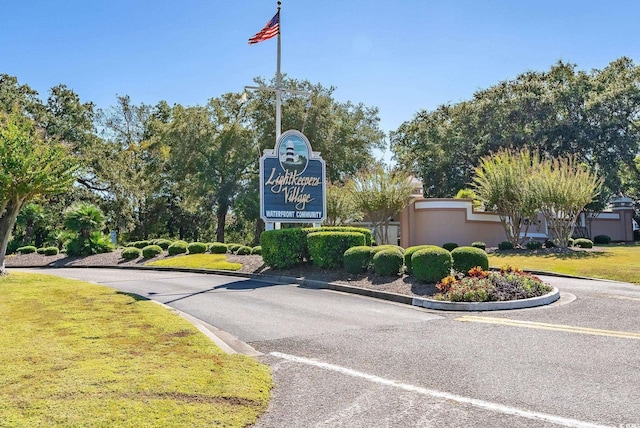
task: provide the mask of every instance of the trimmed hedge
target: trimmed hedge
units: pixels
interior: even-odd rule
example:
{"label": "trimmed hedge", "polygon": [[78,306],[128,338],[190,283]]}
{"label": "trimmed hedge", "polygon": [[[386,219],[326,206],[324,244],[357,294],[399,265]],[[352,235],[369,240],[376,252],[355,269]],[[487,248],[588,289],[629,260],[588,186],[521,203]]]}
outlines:
{"label": "trimmed hedge", "polygon": [[202,254],[206,252],[207,250],[207,245],[206,243],[198,242],[192,242],[187,245],[187,250],[189,254]]}
{"label": "trimmed hedge", "polygon": [[354,232],[363,234],[365,238],[365,246],[371,246],[373,242],[373,235],[370,229],[364,228],[353,227],[339,226],[324,226],[319,229],[315,228],[308,229],[310,233],[319,232]]}
{"label": "trimmed hedge", "polygon": [[531,240],[527,242],[525,246],[528,250],[536,250],[541,249],[543,245],[541,242],[533,240]]}
{"label": "trimmed hedge", "polygon": [[127,260],[131,260],[139,258],[141,255],[141,250],[136,247],[127,247],[122,250],[121,257]]}
{"label": "trimmed hedge", "polygon": [[262,232],[260,239],[260,244],[262,252],[262,257],[266,265],[274,269],[285,269],[302,263],[309,255],[306,236],[307,232],[301,228],[286,228]]}
{"label": "trimmed hedge", "polygon": [[172,241],[167,239],[156,239],[152,241],[152,245],[157,245],[161,247],[165,252],[172,243]]}
{"label": "trimmed hedge", "polygon": [[49,246],[51,247],[45,247],[44,250],[43,254],[46,256],[50,256],[57,255],[59,254],[59,250],[58,248],[54,246]]}
{"label": "trimmed hedge", "polygon": [[169,246],[167,250],[169,255],[172,256],[180,254],[183,254],[187,252],[188,244],[186,241],[175,241]]}
{"label": "trimmed hedge", "polygon": [[451,274],[453,260],[450,252],[445,249],[439,247],[431,246],[431,247],[419,250],[412,255],[411,263],[414,276],[421,281],[431,283],[437,283]]}
{"label": "trimmed hedge", "polygon": [[316,232],[307,234],[307,243],[312,263],[319,267],[331,269],[341,268],[343,265],[343,257],[346,250],[352,247],[364,245],[365,241],[364,234],[357,232]]}
{"label": "trimmed hedge", "polygon": [[372,249],[372,253],[374,256],[377,252],[386,250],[390,249],[394,249],[399,250],[403,255],[405,251],[401,246],[390,244],[383,244],[385,245],[380,245],[371,247]]}
{"label": "trimmed hedge", "polygon": [[486,272],[489,268],[489,264],[488,257],[485,251],[479,248],[462,246],[451,251],[451,255],[453,262],[453,269],[459,272],[466,273],[473,268],[477,266],[481,267]]}
{"label": "trimmed hedge", "polygon": [[228,248],[226,244],[218,242],[213,242],[209,247],[209,252],[213,254],[226,254],[228,250]]}
{"label": "trimmed hedge", "polygon": [[498,244],[498,249],[501,250],[510,250],[514,248],[513,244],[511,242],[507,241],[504,241]]}
{"label": "trimmed hedge", "polygon": [[573,245],[574,247],[585,248],[592,248],[594,243],[590,240],[585,238],[578,238],[573,241]]}
{"label": "trimmed hedge", "polygon": [[34,246],[29,245],[27,246],[23,246],[16,249],[16,252],[20,254],[31,254],[36,252],[37,250],[38,249]]}
{"label": "trimmed hedge", "polygon": [[39,254],[44,255],[44,253],[45,247],[39,247],[41,248],[37,248],[36,253]]}
{"label": "trimmed hedge", "polygon": [[250,255],[252,251],[252,248],[248,246],[243,246],[245,245],[241,246],[240,246],[236,252],[237,255]]}
{"label": "trimmed hedge", "polygon": [[598,235],[593,238],[593,243],[598,245],[609,244],[611,243],[611,237],[607,235]]}
{"label": "trimmed hedge", "polygon": [[485,242],[480,241],[476,241],[471,244],[471,247],[478,248],[484,250],[486,250],[486,246]]}
{"label": "trimmed hedge", "polygon": [[376,253],[373,257],[373,265],[375,274],[379,276],[397,276],[403,268],[403,254],[396,249],[386,249]]}
{"label": "trimmed hedge", "polygon": [[456,248],[460,247],[459,246],[458,244],[453,242],[449,242],[442,245],[442,249],[443,248],[451,252],[453,250]]}
{"label": "trimmed hedge", "polygon": [[349,248],[344,252],[343,259],[343,264],[346,271],[353,274],[357,274],[367,270],[371,262],[372,257],[371,246],[357,246]]}
{"label": "trimmed hedge", "polygon": [[157,245],[148,245],[142,249],[142,252],[143,258],[148,259],[155,257],[162,253],[163,251],[161,247]]}
{"label": "trimmed hedge", "polygon": [[419,251],[419,250],[431,247],[440,248],[432,245],[419,245],[417,246],[412,246],[407,248],[404,252],[404,264],[407,272],[410,276],[413,273],[412,268],[411,258],[415,252]]}
{"label": "trimmed hedge", "polygon": [[129,245],[137,248],[142,249],[147,246],[152,244],[150,240],[143,240],[139,241],[136,241],[132,243],[129,244]]}
{"label": "trimmed hedge", "polygon": [[232,254],[236,254],[237,250],[242,246],[242,244],[234,243],[229,243],[228,245],[227,243],[227,248],[228,252]]}
{"label": "trimmed hedge", "polygon": [[251,255],[261,255],[262,251],[261,246],[257,245],[259,246],[254,246],[251,250]]}

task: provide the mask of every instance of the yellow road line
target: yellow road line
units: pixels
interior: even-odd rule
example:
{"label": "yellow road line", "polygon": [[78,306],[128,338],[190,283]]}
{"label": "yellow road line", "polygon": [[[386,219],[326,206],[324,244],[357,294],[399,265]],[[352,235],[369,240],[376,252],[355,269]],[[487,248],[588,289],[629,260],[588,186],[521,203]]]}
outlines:
{"label": "yellow road line", "polygon": [[498,318],[474,316],[464,316],[454,319],[463,322],[469,322],[484,323],[517,327],[567,332],[582,334],[640,340],[640,333],[588,328],[563,325],[524,321],[513,320],[505,318]]}
{"label": "yellow road line", "polygon": [[624,300],[636,301],[640,302],[640,298],[632,297],[617,295],[604,294],[603,296],[609,298]]}

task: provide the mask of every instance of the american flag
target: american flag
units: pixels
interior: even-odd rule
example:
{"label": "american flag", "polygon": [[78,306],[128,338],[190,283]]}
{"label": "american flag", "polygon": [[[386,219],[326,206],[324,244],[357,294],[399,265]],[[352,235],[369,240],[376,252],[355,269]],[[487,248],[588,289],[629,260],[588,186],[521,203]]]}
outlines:
{"label": "american flag", "polygon": [[262,30],[249,39],[248,44],[255,44],[269,39],[279,34],[279,10]]}

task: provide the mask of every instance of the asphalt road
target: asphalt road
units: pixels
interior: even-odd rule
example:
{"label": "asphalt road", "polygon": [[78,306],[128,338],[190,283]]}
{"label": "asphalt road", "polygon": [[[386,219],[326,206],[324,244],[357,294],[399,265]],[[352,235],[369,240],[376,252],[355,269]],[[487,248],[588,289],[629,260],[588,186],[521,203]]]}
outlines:
{"label": "asphalt road", "polygon": [[126,270],[58,269],[45,272],[90,281],[157,300],[194,316],[246,342],[264,355],[257,357],[272,368],[275,384],[271,406],[256,426],[261,427],[497,427],[595,426],[640,427],[640,286],[620,283],[546,277],[542,278],[560,289],[562,298],[551,306],[523,310],[476,313],[435,312],[343,293],[213,275]]}

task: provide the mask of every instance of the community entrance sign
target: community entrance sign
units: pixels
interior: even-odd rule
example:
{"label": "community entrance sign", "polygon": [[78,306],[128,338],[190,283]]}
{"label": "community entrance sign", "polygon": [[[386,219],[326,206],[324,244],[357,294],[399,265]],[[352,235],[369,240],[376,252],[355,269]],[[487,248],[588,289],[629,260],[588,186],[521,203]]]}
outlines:
{"label": "community entrance sign", "polygon": [[266,150],[260,160],[260,202],[261,218],[267,223],[287,222],[292,223],[320,223],[326,218],[326,202],[325,163],[318,152],[313,152],[310,143],[304,134],[295,130],[290,130],[285,132],[279,137],[273,150]]}

